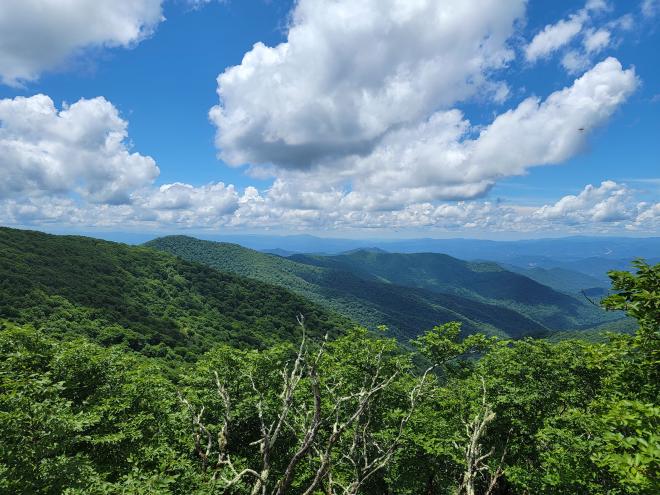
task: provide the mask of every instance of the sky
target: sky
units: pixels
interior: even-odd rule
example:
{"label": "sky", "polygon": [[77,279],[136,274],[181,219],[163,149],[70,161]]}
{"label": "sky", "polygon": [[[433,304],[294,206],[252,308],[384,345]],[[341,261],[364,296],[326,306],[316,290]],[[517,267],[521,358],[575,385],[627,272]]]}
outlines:
{"label": "sky", "polygon": [[0,225],[68,232],[109,231],[169,233],[303,233],[347,237],[471,237],[512,238],[586,234],[646,236],[660,233],[660,0],[525,1],[521,0],[297,0],[3,0],[0,11]]}

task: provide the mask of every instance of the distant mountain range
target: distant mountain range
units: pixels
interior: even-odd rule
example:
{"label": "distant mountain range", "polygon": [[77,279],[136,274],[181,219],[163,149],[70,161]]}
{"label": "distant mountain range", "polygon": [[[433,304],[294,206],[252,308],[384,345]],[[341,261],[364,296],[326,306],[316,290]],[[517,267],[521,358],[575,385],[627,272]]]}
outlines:
{"label": "distant mountain range", "polygon": [[514,337],[590,327],[621,316],[606,312],[580,299],[542,284],[528,277],[507,270],[494,263],[469,263],[447,255],[434,253],[389,253],[380,248],[359,249],[333,256],[296,254],[285,257],[264,253],[234,244],[206,241],[184,236],[170,236],[150,241],[146,245],[214,268],[287,288],[365,325],[385,324],[402,337],[410,338],[433,325],[453,320],[462,321],[467,332],[482,331]]}
{"label": "distant mountain range", "polygon": [[256,249],[266,245],[278,247],[266,251],[288,256],[307,253],[334,254],[369,248],[395,253],[442,253],[464,260],[480,260],[495,261],[510,269],[556,289],[573,293],[590,287],[609,288],[608,270],[630,270],[632,260],[637,257],[645,258],[651,264],[660,262],[660,237],[640,238],[600,237],[579,237],[510,241],[496,241],[472,239],[422,239],[367,241],[332,239],[328,240],[309,236],[263,237],[257,236],[247,236],[238,239],[242,245]]}
{"label": "distant mountain range", "polygon": [[[598,280],[599,287],[610,287],[606,271],[630,269],[630,261],[636,257],[644,258],[651,263],[660,263],[660,237],[637,238],[633,237],[584,236],[506,241],[455,238],[445,239],[422,238],[418,239],[352,239],[330,238],[307,235],[266,235],[246,234],[242,235],[201,233],[194,235],[200,239],[231,243],[268,253],[286,257],[296,254],[318,254],[333,255],[360,249],[374,248],[394,253],[441,253],[465,260],[481,260],[494,261],[512,267],[532,270],[523,274],[543,283],[549,282],[556,278],[557,273],[551,276],[535,269],[560,269],[588,276]],[[107,232],[90,232],[85,235],[132,244],[140,244],[151,240],[155,236],[144,233]],[[567,290],[562,280],[557,286],[550,284],[554,289]],[[576,287],[568,283],[569,291]]]}
{"label": "distant mountain range", "polygon": [[[381,248],[355,249],[336,255],[304,254],[268,254],[234,244],[200,240],[182,235],[156,239],[140,247],[75,236],[57,236],[0,227],[0,319],[31,325],[57,335],[86,335],[104,344],[123,343],[148,355],[166,356],[173,353],[183,359],[222,341],[240,346],[258,347],[297,338],[295,315],[305,313],[311,332],[335,334],[355,322],[373,328],[383,323],[404,343],[432,326],[450,321],[462,321],[466,334],[478,331],[516,338],[528,335],[548,335],[558,331],[585,331],[611,321],[614,328],[625,329],[626,323],[619,314],[606,312],[588,302],[579,292],[586,290],[595,299],[606,284],[597,285],[600,279],[566,268],[520,267],[510,263],[504,267],[492,262],[468,262],[440,253],[392,253]],[[584,264],[594,270],[598,263]]]}
{"label": "distant mountain range", "polygon": [[[518,273],[549,287],[562,292],[570,294],[580,294],[584,292],[606,292],[609,287],[609,279],[605,280],[604,276],[596,277],[578,271],[560,267],[544,268],[538,266],[532,267],[523,267],[512,264],[501,263],[502,266],[508,270]],[[618,269],[629,269],[630,265],[627,263],[622,267],[615,267]],[[606,268],[609,270],[615,268]]]}
{"label": "distant mountain range", "polygon": [[[599,258],[620,260],[638,257],[659,259],[660,255],[660,236],[654,237],[573,236],[567,237],[500,241],[464,238],[452,238],[442,239],[430,238],[390,239],[382,238],[354,239],[300,235],[226,234],[213,234],[207,233],[193,233],[189,236],[205,240],[238,244],[255,250],[291,254],[301,253],[336,254],[356,249],[377,248],[390,252],[403,253],[437,252],[468,260],[481,259],[496,261],[515,260],[522,256],[559,260],[574,260],[588,258]],[[158,237],[158,234],[122,232],[101,232],[96,231],[79,233],[82,235],[129,244],[141,244]]]}

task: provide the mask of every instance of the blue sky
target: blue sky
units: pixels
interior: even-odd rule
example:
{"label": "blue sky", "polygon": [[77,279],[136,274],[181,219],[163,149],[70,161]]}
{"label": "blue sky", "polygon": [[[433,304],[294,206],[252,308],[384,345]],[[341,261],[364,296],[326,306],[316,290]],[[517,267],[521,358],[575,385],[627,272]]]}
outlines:
{"label": "blue sky", "polygon": [[[111,26],[88,28],[96,22],[88,0],[75,0],[80,9],[63,12],[54,0],[40,0],[42,11],[28,12],[29,6],[0,7],[0,101],[0,150],[5,149],[0,168],[10,178],[0,190],[0,223],[46,229],[239,232],[303,232],[346,235],[529,236],[587,233],[654,235],[660,230],[660,72],[657,53],[660,42],[658,1],[521,2],[507,13],[474,4],[472,11],[437,14],[458,16],[446,26],[426,21],[421,13],[399,12],[397,2],[337,1],[334,11],[318,0],[284,1],[273,0],[187,1],[139,0]],[[582,77],[588,96],[577,91],[545,111],[544,102]],[[90,114],[97,124],[77,141],[60,137],[72,126],[88,126]],[[45,102],[32,99],[39,93],[53,101],[48,122],[39,120]],[[122,138],[109,149],[89,145],[115,133]],[[468,34],[453,47],[450,35],[461,22]],[[537,108],[525,114],[519,106],[531,96],[538,97]],[[480,67],[458,66],[464,57],[475,57]],[[102,2],[99,10],[115,8],[125,0]],[[285,56],[271,49],[281,43],[290,45]],[[64,104],[76,109],[71,119],[63,118]],[[369,56],[382,48],[384,58],[375,62]],[[431,66],[445,60],[456,61],[439,70]],[[508,123],[501,117],[512,111],[518,120]],[[383,82],[394,75],[403,79],[396,85]],[[485,129],[496,145],[480,138]],[[241,63],[250,51],[258,60]],[[281,56],[275,65],[262,57]],[[492,47],[474,48],[487,39]],[[342,44],[356,42],[354,52]],[[233,74],[219,83],[218,74]],[[30,136],[20,124],[27,120]],[[586,104],[587,112],[571,106]]]}

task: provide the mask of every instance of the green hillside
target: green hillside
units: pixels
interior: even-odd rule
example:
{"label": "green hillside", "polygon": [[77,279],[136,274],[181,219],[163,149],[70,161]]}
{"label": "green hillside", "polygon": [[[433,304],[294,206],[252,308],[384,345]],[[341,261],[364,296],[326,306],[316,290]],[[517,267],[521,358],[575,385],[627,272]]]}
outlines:
{"label": "green hillside", "polygon": [[609,284],[602,280],[580,272],[559,267],[545,268],[541,267],[525,268],[508,264],[501,264],[505,269],[532,279],[541,284],[545,285],[562,292],[572,294],[579,294],[585,290],[599,288],[605,291]]}
{"label": "green hillside", "polygon": [[320,333],[334,332],[347,321],[291,292],[275,286],[215,270],[204,265],[185,261],[168,254],[142,247],[135,247],[83,237],[56,236],[35,232],[0,228],[0,319],[31,324],[52,334],[85,334],[104,344],[124,343],[148,355],[167,355],[173,352],[181,356],[203,352],[215,343],[226,342],[240,346],[262,346],[286,339],[298,338],[295,316],[303,312],[313,329]]}
{"label": "green hillside", "polygon": [[[206,495],[218,493],[335,493],[336,480],[352,483],[360,495],[391,493],[474,493],[541,494],[648,495],[658,493],[658,342],[660,267],[637,262],[636,273],[612,272],[612,294],[602,302],[606,308],[626,311],[637,331],[606,337],[598,332],[560,332],[547,339],[499,339],[477,334],[462,339],[460,324],[452,322],[427,330],[407,348],[395,340],[355,326],[297,295],[273,285],[222,272],[148,248],[0,228],[0,494],[98,495],[121,494]],[[425,308],[470,319],[470,325],[486,326],[489,318],[521,329],[531,322],[513,310],[467,298],[375,280],[370,273],[300,264],[233,246],[212,245],[204,253],[229,251],[234,268],[307,283],[310,287],[381,309],[388,316],[424,320],[430,313],[414,314]],[[291,312],[305,312],[310,332],[339,332],[329,340],[301,339],[302,332],[293,330]],[[185,247],[188,256],[208,245],[187,237],[167,241]],[[467,491],[461,486],[471,465],[485,474]],[[378,464],[367,479],[355,466]],[[484,463],[476,464],[469,452],[477,452]]]}
{"label": "green hillside", "polygon": [[633,335],[638,326],[634,319],[626,317],[619,320],[598,325],[588,329],[576,330],[569,330],[557,332],[547,337],[547,340],[551,342],[559,342],[572,339],[581,340],[591,342],[607,342],[612,334],[624,334]]}
{"label": "green hillside", "polygon": [[[348,255],[326,257],[297,255],[287,258],[262,253],[233,244],[204,241],[184,236],[169,236],[149,242],[147,246],[166,251],[188,260],[204,263],[212,267],[286,287],[369,326],[386,324],[397,333],[409,338],[436,324],[454,320],[462,321],[467,332],[480,330],[517,337],[529,333],[539,333],[557,329],[574,328],[578,319],[582,325],[599,323],[605,313],[595,308],[587,308],[577,300],[493,265],[479,264],[483,271],[465,269],[466,263],[444,255],[431,255],[444,262],[448,278],[442,291],[439,285],[413,286],[416,274],[428,281],[429,273],[409,271],[409,277],[384,277],[385,271],[394,272],[399,256],[415,261],[415,255],[390,255],[383,252],[357,251]],[[373,265],[359,263],[360,258],[373,258],[382,257],[384,261],[392,260],[392,268],[381,267],[377,273],[370,272]],[[509,301],[504,298],[517,291],[518,300]],[[501,298],[484,296],[491,289],[496,295],[503,294]],[[510,288],[511,279],[520,285]],[[534,295],[529,295],[530,288],[538,292]]]}
{"label": "green hillside", "polygon": [[593,326],[605,321],[620,318],[617,314],[609,313],[573,296],[562,293],[522,275],[504,269],[496,263],[484,262],[466,262],[444,254],[428,253],[405,254],[389,253],[378,250],[358,250],[346,254],[331,256],[294,255],[288,259],[321,267],[346,270],[362,277],[398,285],[423,289],[437,293],[456,295],[512,309],[552,330]]}

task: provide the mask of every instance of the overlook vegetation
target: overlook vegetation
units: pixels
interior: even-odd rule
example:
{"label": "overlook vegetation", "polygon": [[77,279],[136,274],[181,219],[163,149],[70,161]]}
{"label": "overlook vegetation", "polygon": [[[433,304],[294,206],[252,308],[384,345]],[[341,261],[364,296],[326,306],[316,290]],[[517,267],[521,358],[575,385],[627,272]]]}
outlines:
{"label": "overlook vegetation", "polygon": [[613,313],[607,313],[581,299],[559,292],[521,275],[510,272],[493,263],[469,263],[441,254],[394,254],[371,250],[358,250],[344,255],[328,256],[296,255],[286,258],[262,253],[233,244],[204,241],[184,236],[171,236],[150,241],[146,245],[211,267],[285,287],[371,328],[384,323],[405,340],[417,336],[421,330],[442,322],[461,321],[465,332],[483,331],[495,335],[517,337],[524,335],[539,335],[554,331],[590,327],[622,317]]}
{"label": "overlook vegetation", "polygon": [[[62,237],[2,230],[2,321],[0,325],[0,494],[329,494],[333,495],[426,494],[656,494],[660,488],[659,385],[660,267],[637,262],[636,273],[611,272],[613,293],[601,302],[606,309],[626,312],[638,323],[635,335],[610,334],[604,341],[522,339],[511,340],[477,334],[466,336],[458,321],[435,326],[403,348],[398,341],[353,325],[286,291],[184,261],[156,251],[79,238]],[[149,345],[188,359],[166,360]],[[214,319],[231,324],[224,333]],[[320,337],[328,330],[336,331],[327,340]]]}

